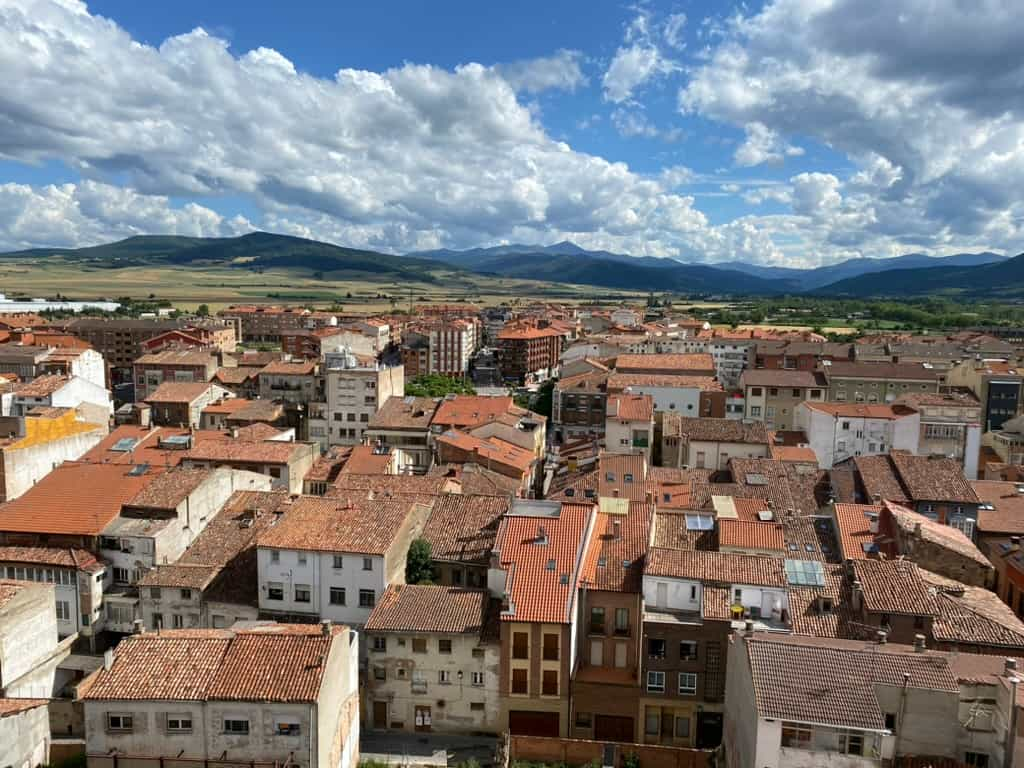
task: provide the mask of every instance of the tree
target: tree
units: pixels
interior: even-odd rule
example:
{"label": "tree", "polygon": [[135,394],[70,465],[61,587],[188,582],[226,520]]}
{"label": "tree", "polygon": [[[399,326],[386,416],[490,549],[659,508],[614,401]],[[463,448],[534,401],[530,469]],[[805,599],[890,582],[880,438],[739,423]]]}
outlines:
{"label": "tree", "polygon": [[429,397],[443,397],[449,394],[459,394],[472,395],[476,394],[475,390],[467,380],[448,377],[436,374],[428,374],[414,377],[405,384],[405,392],[406,396]]}
{"label": "tree", "polygon": [[196,314],[201,317],[208,317],[210,314],[210,307],[206,304],[200,304],[197,309]]}
{"label": "tree", "polygon": [[417,538],[410,545],[407,557],[406,574],[406,584],[432,584],[433,571],[431,563],[431,547],[430,542],[422,538]]}

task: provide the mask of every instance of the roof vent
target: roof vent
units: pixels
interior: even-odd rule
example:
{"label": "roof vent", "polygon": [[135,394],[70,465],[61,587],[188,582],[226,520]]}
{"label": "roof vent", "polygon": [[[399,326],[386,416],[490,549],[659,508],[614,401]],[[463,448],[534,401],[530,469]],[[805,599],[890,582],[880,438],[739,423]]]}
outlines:
{"label": "roof vent", "polygon": [[538,526],[537,532],[536,543],[542,545],[547,545],[549,541],[547,533],[543,525]]}

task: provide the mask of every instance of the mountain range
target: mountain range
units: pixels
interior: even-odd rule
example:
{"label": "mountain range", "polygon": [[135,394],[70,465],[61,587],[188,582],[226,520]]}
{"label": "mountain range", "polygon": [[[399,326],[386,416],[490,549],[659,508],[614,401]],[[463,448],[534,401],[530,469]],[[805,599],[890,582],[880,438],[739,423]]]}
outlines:
{"label": "mountain range", "polygon": [[546,246],[508,245],[457,251],[445,249],[399,255],[342,247],[309,239],[263,232],[255,232],[233,238],[200,238],[154,235],[133,237],[116,242],[82,248],[40,248],[0,254],[0,259],[36,260],[54,257],[96,268],[115,269],[159,264],[200,268],[205,265],[254,270],[277,269],[310,271],[328,280],[355,279],[380,282],[402,280],[437,283],[445,275],[472,274],[596,286],[610,289],[698,294],[747,295],[813,294],[856,297],[943,294],[977,297],[1024,297],[1024,254],[1011,258],[988,252],[936,257],[916,253],[894,258],[860,258],[810,270],[729,262],[711,265],[666,258],[638,257],[601,250],[588,250],[568,241]]}

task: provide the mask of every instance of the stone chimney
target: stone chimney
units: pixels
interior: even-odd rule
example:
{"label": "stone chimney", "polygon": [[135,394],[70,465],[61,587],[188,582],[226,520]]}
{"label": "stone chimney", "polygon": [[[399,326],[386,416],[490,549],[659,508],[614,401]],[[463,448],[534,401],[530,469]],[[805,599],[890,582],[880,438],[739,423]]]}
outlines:
{"label": "stone chimney", "polygon": [[113,663],[114,655],[112,649],[108,649],[104,652],[103,661],[103,666],[106,671],[110,671]]}
{"label": "stone chimney", "polygon": [[144,621],[141,619],[135,619],[133,622],[133,634],[144,634]]}
{"label": "stone chimney", "polygon": [[748,638],[753,636],[754,632],[754,622],[749,619],[745,621],[744,628],[744,637]]}
{"label": "stone chimney", "polygon": [[861,583],[859,580],[855,580],[852,586],[851,603],[854,610],[860,612],[863,606],[863,588]]}
{"label": "stone chimney", "polygon": [[1011,657],[1005,658],[1004,670],[1007,677],[1015,677],[1017,673],[1017,660]]}
{"label": "stone chimney", "polygon": [[332,624],[330,620],[324,620],[320,622],[321,628],[321,634],[324,636],[330,636],[332,629]]}
{"label": "stone chimney", "polygon": [[884,630],[878,630],[876,633],[876,638],[877,644],[881,645],[885,645],[887,643],[887,639],[888,633]]}
{"label": "stone chimney", "polygon": [[915,634],[914,639],[914,649],[915,653],[921,653],[925,652],[926,648],[926,637],[922,634]]}

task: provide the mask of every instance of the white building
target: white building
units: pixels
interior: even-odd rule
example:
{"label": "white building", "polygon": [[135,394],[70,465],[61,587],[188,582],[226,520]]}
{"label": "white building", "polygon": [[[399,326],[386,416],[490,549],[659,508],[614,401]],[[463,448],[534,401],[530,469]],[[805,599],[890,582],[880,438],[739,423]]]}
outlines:
{"label": "white building", "polygon": [[630,394],[608,395],[606,408],[605,431],[605,444],[608,450],[620,453],[643,453],[649,462],[654,435],[654,410],[653,399],[650,395]]}
{"label": "white building", "polygon": [[101,618],[98,610],[102,603],[102,596],[106,567],[90,552],[84,549],[38,546],[0,546],[0,578],[49,583],[54,585],[54,608],[57,619],[58,637],[63,638],[79,633],[90,634],[96,621]]}
{"label": "white building", "polygon": [[262,613],[284,616],[313,617],[363,626],[387,585],[404,583],[408,547],[424,527],[429,508],[422,504],[405,501],[369,501],[306,496],[300,498],[285,510],[279,522],[258,538],[259,607]]}
{"label": "white building", "polygon": [[369,665],[363,718],[375,728],[414,731],[464,732],[497,731],[499,718],[500,652],[498,632],[488,631],[488,590],[448,586],[392,585],[388,588],[372,613],[364,629],[365,644],[369,651]]}
{"label": "white building", "polygon": [[357,445],[363,443],[363,436],[371,417],[379,411],[389,397],[404,397],[404,370],[402,366],[390,366],[345,352],[326,354],[321,369],[324,382],[324,403],[310,403],[309,422],[309,437],[325,447],[329,445]]}
{"label": "white building", "polygon": [[9,412],[2,415],[24,416],[35,407],[59,407],[75,409],[81,416],[92,423],[107,424],[113,413],[113,402],[110,392],[105,388],[79,376],[44,375],[24,384],[18,385],[14,390]]}
{"label": "white building", "polygon": [[39,698],[0,699],[0,757],[5,765],[14,768],[32,768],[50,763],[50,747],[51,735],[47,700]]}
{"label": "white building", "polygon": [[821,468],[827,469],[851,457],[887,454],[894,449],[917,453],[920,433],[920,412],[906,406],[852,403],[801,402],[794,409],[794,426],[806,433],[810,447],[814,450]]}
{"label": "white building", "polygon": [[655,411],[675,412],[685,416],[701,416],[701,393],[707,391],[720,391],[721,387],[714,378],[705,376],[615,373],[609,376],[607,387],[609,394],[620,392],[635,394],[646,394],[652,397]]}
{"label": "white building", "polygon": [[186,632],[141,633],[125,639],[105,659],[104,666],[79,687],[85,723],[88,768],[112,768],[119,755],[153,759],[216,760],[232,763],[262,763],[308,768],[355,768],[359,755],[358,634],[345,626],[257,624],[236,630],[206,630],[202,635]]}
{"label": "white building", "polygon": [[74,635],[59,641],[57,616],[55,612],[55,588],[53,584],[0,579],[0,696],[12,698],[50,698],[61,686],[57,684],[57,666],[69,655]]}

